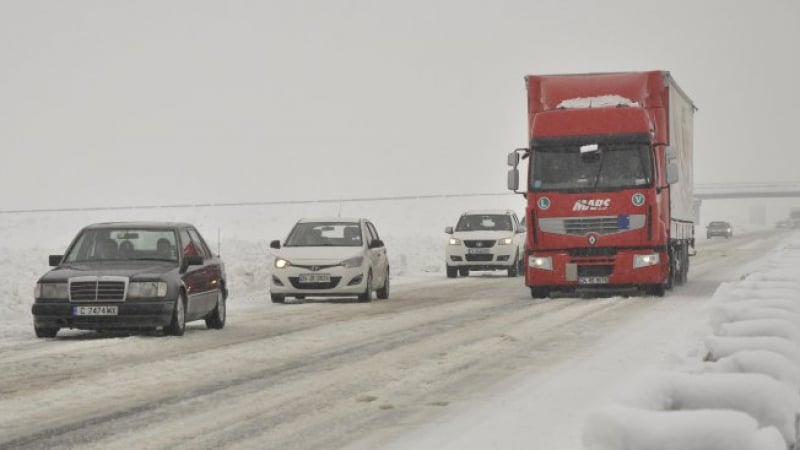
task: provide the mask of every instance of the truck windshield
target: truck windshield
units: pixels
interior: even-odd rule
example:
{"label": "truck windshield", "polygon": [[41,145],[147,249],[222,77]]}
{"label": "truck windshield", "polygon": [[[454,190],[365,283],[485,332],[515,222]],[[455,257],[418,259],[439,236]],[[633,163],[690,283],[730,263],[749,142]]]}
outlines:
{"label": "truck windshield", "polygon": [[608,144],[600,146],[598,151],[581,154],[579,145],[534,148],[532,161],[531,190],[548,190],[587,191],[632,188],[651,185],[652,179],[652,170],[650,146],[645,144]]}

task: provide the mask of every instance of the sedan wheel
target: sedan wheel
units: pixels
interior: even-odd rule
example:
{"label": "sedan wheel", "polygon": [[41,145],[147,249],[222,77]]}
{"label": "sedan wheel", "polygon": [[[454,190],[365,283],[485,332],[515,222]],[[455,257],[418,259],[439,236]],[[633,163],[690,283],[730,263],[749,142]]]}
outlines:
{"label": "sedan wheel", "polygon": [[52,338],[56,336],[60,328],[44,328],[34,327],[35,333],[38,338]]}
{"label": "sedan wheel", "polygon": [[185,313],[183,297],[182,296],[176,299],[172,319],[169,325],[165,326],[164,329],[165,335],[182,336],[185,331]]}
{"label": "sedan wheel", "polygon": [[205,320],[207,328],[212,329],[221,329],[225,326],[226,318],[226,300],[220,290],[217,295],[217,300],[215,308]]}

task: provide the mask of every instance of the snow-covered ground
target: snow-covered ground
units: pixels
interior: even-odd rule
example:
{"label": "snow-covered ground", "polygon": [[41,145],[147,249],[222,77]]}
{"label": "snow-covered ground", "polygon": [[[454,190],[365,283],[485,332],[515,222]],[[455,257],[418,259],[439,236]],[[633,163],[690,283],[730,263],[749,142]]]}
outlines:
{"label": "snow-covered ground", "polygon": [[[800,275],[795,268],[800,262],[800,236],[785,232],[779,235],[738,233],[734,240],[701,240],[688,283],[661,300],[613,298],[589,303],[577,301],[536,303],[512,298],[501,304],[486,294],[456,307],[443,302],[428,309],[430,317],[419,317],[411,309],[395,316],[339,326],[332,321],[330,333],[355,342],[378,330],[389,333],[393,327],[408,335],[428,333],[425,321],[464,313],[470,328],[456,326],[458,321],[442,322],[441,339],[432,334],[427,354],[402,346],[402,354],[390,358],[394,340],[376,357],[392,370],[373,372],[375,360],[354,361],[368,377],[355,379],[368,385],[386,377],[401,392],[414,391],[416,377],[427,387],[448,383],[440,377],[454,367],[479,376],[476,366],[487,350],[494,352],[518,341],[531,341],[548,362],[537,371],[517,373],[497,386],[465,396],[463,385],[449,408],[420,428],[409,421],[399,434],[386,433],[387,440],[366,439],[365,449],[377,443],[389,448],[543,448],[604,450],[619,449],[779,449],[795,442],[795,418],[800,408]],[[371,217],[388,246],[394,285],[460,289],[459,295],[505,281],[497,278],[445,281],[442,259],[446,226],[453,225],[460,213],[467,209],[506,208],[522,213],[522,198],[509,196],[281,205],[73,211],[0,215],[0,349],[24,363],[24,351],[13,350],[40,342],[33,337],[30,307],[34,282],[47,268],[47,255],[61,253],[80,228],[88,223],[123,220],[164,220],[193,222],[214,248],[220,247],[231,282],[230,313],[232,328],[224,331],[237,346],[251,347],[246,338],[276,310],[291,320],[303,320],[304,311],[314,320],[328,314],[341,320],[342,309],[317,309],[318,305],[297,305],[297,310],[273,309],[267,297],[270,240],[283,238],[298,217],[342,215]],[[122,341],[110,347],[117,349],[83,365],[102,366],[105,358],[145,359],[139,351],[177,352],[150,340]],[[96,343],[77,340],[35,346],[37,352],[86,350],[86,354],[102,355]],[[275,338],[286,343],[285,353],[299,353],[330,344],[317,333],[293,343],[291,335]],[[119,380],[107,374],[93,373],[103,384],[78,384],[100,395],[116,399]],[[147,370],[194,370],[193,358],[175,356],[182,364],[145,360]],[[563,316],[563,331],[589,346],[552,341],[559,334],[547,330],[547,321]],[[16,393],[7,403],[36,418],[35,404],[26,405],[19,387],[0,385],[2,391]],[[243,358],[267,358],[257,353],[228,354],[221,349],[213,353],[243,371],[252,369],[235,360]],[[53,393],[42,392],[31,399],[62,409]],[[346,369],[332,366],[322,383],[330,382],[342,370],[341,379],[353,379]],[[480,335],[480,320],[487,321],[487,330],[506,330],[501,337]],[[117,368],[134,383],[146,382],[120,362]],[[243,312],[264,312],[255,323],[242,322]],[[381,410],[403,412],[401,397],[393,405],[381,404]],[[0,415],[0,430],[15,424],[13,415]],[[172,345],[195,345],[190,339],[209,339],[197,334]],[[450,339],[454,343],[447,356],[437,347]],[[530,329],[524,320],[542,320],[541,329]],[[325,367],[325,353],[314,353],[316,363]],[[161,404],[157,393],[147,391],[148,400]],[[261,441],[255,439],[239,446],[256,448]],[[68,384],[55,392],[65,396],[72,391]],[[373,395],[363,395],[358,402],[370,402]],[[510,291],[526,298],[518,285]],[[492,307],[485,320],[480,308]],[[747,254],[765,255],[749,262]],[[246,403],[231,403],[232,408],[241,408]],[[170,441],[153,441],[158,448]],[[525,354],[510,353],[519,361]],[[127,440],[109,442],[119,447]]]}

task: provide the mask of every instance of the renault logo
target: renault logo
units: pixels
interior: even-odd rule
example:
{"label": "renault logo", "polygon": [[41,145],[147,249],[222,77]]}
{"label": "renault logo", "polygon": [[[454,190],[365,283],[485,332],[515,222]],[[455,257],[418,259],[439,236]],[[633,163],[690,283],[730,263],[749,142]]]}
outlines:
{"label": "renault logo", "polygon": [[588,236],[588,241],[589,245],[594,246],[597,242],[597,236],[593,234],[592,234]]}

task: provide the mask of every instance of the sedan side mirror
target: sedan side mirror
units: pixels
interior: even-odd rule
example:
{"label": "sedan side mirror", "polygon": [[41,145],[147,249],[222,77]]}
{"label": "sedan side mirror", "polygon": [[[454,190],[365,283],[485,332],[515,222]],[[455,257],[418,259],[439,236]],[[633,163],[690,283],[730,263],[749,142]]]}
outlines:
{"label": "sedan side mirror", "polygon": [[384,247],[384,243],[382,240],[378,239],[375,239],[371,241],[369,245],[369,248],[379,248]]}
{"label": "sedan side mirror", "polygon": [[270,248],[275,249],[280,249],[281,247],[280,241],[278,240],[274,240],[270,242]]}
{"label": "sedan side mirror", "polygon": [[199,255],[193,255],[189,256],[185,256],[185,262],[186,266],[188,266],[203,265],[204,261],[203,257]]}
{"label": "sedan side mirror", "polygon": [[448,234],[453,234],[454,231],[452,226],[449,226],[445,228],[445,233]]}
{"label": "sedan side mirror", "polygon": [[63,255],[49,255],[49,266],[54,267],[59,266],[63,258]]}

